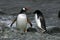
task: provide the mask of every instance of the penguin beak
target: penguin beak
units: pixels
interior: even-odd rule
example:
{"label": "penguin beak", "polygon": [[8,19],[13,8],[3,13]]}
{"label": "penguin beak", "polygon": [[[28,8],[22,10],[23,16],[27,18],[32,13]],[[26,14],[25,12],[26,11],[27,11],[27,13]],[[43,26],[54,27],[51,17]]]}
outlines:
{"label": "penguin beak", "polygon": [[30,9],[26,8],[24,9],[28,10]]}
{"label": "penguin beak", "polygon": [[26,10],[30,10],[32,8],[29,7],[25,7]]}

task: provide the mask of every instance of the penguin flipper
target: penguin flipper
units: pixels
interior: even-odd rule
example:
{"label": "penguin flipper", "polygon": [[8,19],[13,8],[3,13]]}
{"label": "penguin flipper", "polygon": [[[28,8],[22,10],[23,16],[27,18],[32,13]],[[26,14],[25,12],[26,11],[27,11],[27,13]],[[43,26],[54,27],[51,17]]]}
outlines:
{"label": "penguin flipper", "polygon": [[27,18],[27,22],[31,25],[32,28],[32,25],[31,21]]}
{"label": "penguin flipper", "polygon": [[17,19],[16,17],[15,20],[11,23],[10,27],[12,27],[12,26]]}

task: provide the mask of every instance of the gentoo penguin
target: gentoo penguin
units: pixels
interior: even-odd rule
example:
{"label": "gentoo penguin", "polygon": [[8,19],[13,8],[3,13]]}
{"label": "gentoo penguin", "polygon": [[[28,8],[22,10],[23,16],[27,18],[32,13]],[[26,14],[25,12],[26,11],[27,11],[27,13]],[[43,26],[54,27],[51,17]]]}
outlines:
{"label": "gentoo penguin", "polygon": [[58,18],[60,18],[60,10],[58,13]]}
{"label": "gentoo penguin", "polygon": [[26,14],[26,13],[28,9],[26,8],[22,8],[16,19],[12,22],[11,27],[16,20],[16,25],[17,29],[21,30],[22,32],[26,32],[27,30],[27,24],[28,22],[31,26],[32,28],[32,24],[28,18]]}
{"label": "gentoo penguin", "polygon": [[36,10],[33,12],[35,15],[35,20],[37,25],[42,31],[43,32],[48,31],[46,29],[45,20],[43,15],[41,11],[40,10]]}

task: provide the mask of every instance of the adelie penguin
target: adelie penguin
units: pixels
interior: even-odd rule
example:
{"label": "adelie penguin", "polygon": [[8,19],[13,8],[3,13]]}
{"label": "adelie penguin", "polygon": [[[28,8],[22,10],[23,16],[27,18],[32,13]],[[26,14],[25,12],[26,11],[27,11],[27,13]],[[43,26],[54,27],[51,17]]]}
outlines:
{"label": "adelie penguin", "polygon": [[15,21],[16,21],[16,25],[17,29],[18,29],[23,32],[23,33],[27,31],[27,24],[28,22],[31,26],[32,28],[32,24],[28,18],[26,14],[26,13],[28,9],[26,8],[22,8],[16,19],[14,20],[10,26],[12,26]]}
{"label": "adelie penguin", "polygon": [[47,31],[46,28],[45,20],[43,15],[41,11],[40,10],[36,10],[33,12],[35,15],[35,19],[37,26],[41,29],[43,33]]}

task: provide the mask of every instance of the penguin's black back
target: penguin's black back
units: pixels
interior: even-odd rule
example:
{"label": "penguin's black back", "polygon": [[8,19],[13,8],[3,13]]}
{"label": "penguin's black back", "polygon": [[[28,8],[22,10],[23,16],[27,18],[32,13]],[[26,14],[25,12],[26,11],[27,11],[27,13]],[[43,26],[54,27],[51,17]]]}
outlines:
{"label": "penguin's black back", "polygon": [[46,26],[44,17],[43,17],[41,18],[40,19],[41,25],[44,30],[46,30]]}

